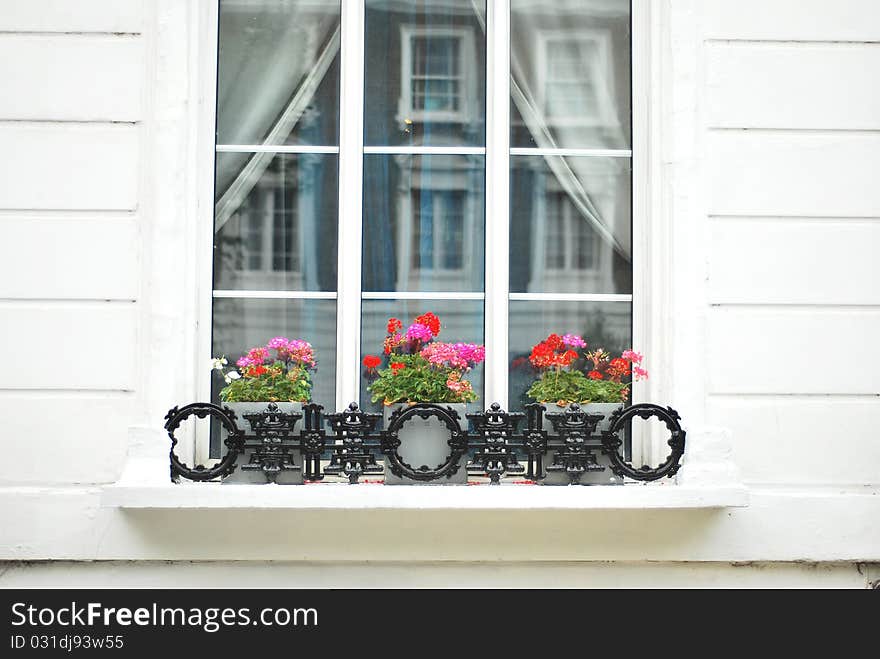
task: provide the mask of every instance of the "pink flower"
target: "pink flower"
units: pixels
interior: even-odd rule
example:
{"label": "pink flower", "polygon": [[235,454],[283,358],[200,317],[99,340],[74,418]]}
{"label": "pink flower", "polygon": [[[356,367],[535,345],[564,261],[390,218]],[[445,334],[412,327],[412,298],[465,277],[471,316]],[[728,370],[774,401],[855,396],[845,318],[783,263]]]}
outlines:
{"label": "pink flower", "polygon": [[572,334],[565,334],[562,338],[563,343],[567,346],[573,348],[586,348],[587,344],[581,336]]}
{"label": "pink flower", "polygon": [[269,355],[268,353],[268,349],[264,347],[251,348],[247,354],[247,358],[250,362],[251,365],[263,365]]}
{"label": "pink flower", "polygon": [[632,369],[635,381],[636,380],[648,379],[648,371],[638,366],[633,366]]}
{"label": "pink flower", "polygon": [[273,338],[268,342],[266,347],[270,349],[285,350],[288,346],[288,339],[279,336]]}
{"label": "pink flower", "polygon": [[421,341],[425,342],[430,341],[433,337],[431,330],[426,326],[420,323],[414,323],[407,328],[406,336],[409,341]]}
{"label": "pink flower", "polygon": [[448,376],[446,384],[447,388],[454,393],[461,394],[473,391],[470,382],[460,379],[461,375],[457,372],[454,371]]}
{"label": "pink flower", "polygon": [[252,365],[251,360],[246,356],[241,356],[236,362],[237,366],[242,369],[246,368]]}
{"label": "pink flower", "polygon": [[622,358],[627,360],[635,364],[641,364],[643,359],[643,355],[639,353],[632,350],[625,350],[622,354]]}
{"label": "pink flower", "polygon": [[469,367],[475,366],[481,363],[485,360],[485,347],[479,344],[461,343],[456,343],[455,347],[461,361],[467,363]]}

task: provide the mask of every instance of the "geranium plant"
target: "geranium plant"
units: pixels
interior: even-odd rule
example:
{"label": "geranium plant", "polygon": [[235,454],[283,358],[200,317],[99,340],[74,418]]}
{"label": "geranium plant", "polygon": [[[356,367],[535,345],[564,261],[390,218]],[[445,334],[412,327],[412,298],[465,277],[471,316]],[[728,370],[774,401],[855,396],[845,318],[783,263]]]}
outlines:
{"label": "geranium plant", "polygon": [[[632,350],[626,350],[618,357],[613,357],[601,347],[586,353],[587,343],[582,337],[572,334],[552,334],[534,346],[528,360],[541,374],[527,392],[528,397],[543,403],[554,402],[561,406],[574,402],[582,404],[593,403],[612,403],[625,402],[630,394],[631,379],[640,380],[648,377],[648,373],[642,366],[643,356]],[[584,370],[575,367],[580,360],[586,365]]]}
{"label": "geranium plant", "polygon": [[[477,396],[466,376],[469,371],[485,359],[485,349],[483,345],[467,343],[448,343],[435,340],[440,333],[441,323],[435,314],[429,312],[417,317],[404,333],[402,322],[395,318],[389,319],[383,347],[384,356],[367,355],[363,360],[366,376],[373,381],[369,387],[373,402],[381,401],[386,405],[403,402],[408,403],[428,402],[435,403],[465,403],[476,400]],[[384,360],[386,367],[380,369]]]}
{"label": "geranium plant", "polygon": [[220,392],[220,399],[225,402],[306,402],[310,400],[312,385],[309,371],[317,367],[311,343],[297,339],[290,340],[283,337],[274,337],[265,346],[253,347],[235,363],[239,370],[227,368],[228,361],[223,357],[214,359],[213,366],[224,378],[226,385]]}

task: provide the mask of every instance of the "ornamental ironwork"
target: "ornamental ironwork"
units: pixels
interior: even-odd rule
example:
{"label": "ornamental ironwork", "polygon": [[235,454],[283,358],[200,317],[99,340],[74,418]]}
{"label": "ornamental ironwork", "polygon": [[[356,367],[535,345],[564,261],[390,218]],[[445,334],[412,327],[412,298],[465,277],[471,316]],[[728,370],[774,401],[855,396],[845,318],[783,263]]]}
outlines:
{"label": "ornamental ironwork", "polygon": [[[587,475],[610,471],[621,480],[654,481],[676,475],[685,449],[686,433],[675,410],[650,403],[618,408],[609,418],[573,403],[563,411],[550,413],[539,403],[527,405],[524,413],[509,413],[495,402],[483,413],[468,413],[465,420],[449,406],[425,403],[413,404],[393,412],[385,428],[380,427],[382,415],[364,412],[353,402],[345,411],[326,415],[319,404],[304,404],[301,413],[283,413],[272,402],[261,412],[244,413],[241,420],[229,407],[206,403],[195,403],[170,410],[165,418],[165,428],[171,440],[170,463],[172,480],[210,481],[227,478],[237,470],[263,473],[266,482],[276,482],[282,472],[302,472],[302,482],[317,482],[328,476],[338,476],[355,485],[368,477],[390,473],[422,483],[442,483],[464,468],[468,475],[487,478],[490,484],[497,485],[506,477],[517,477],[539,483],[550,474],[562,475],[562,483],[587,484]],[[179,441],[175,434],[183,421],[190,417],[214,419],[225,432],[225,454],[215,466],[188,466],[174,453]],[[412,465],[401,456],[401,432],[410,420],[434,418],[448,433],[446,460],[436,465]],[[658,418],[669,432],[669,455],[657,466],[643,465],[636,468],[623,454],[625,431],[635,418],[645,419]],[[607,421],[607,429],[598,429],[602,421]]]}

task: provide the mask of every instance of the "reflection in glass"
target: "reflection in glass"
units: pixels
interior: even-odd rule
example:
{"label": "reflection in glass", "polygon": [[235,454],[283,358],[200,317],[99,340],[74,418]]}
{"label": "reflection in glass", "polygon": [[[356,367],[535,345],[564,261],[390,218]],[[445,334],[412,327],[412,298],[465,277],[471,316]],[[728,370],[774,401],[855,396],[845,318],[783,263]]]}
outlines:
{"label": "reflection in glass", "polygon": [[363,265],[363,291],[482,291],[484,269],[485,157],[472,155],[423,155],[399,154],[395,155],[368,155],[364,156]]}
{"label": "reflection in glass", "polygon": [[217,144],[289,144],[338,145],[339,123],[339,89],[340,1],[295,0],[282,2],[275,0],[220,0],[219,24]]}
{"label": "reflection in glass", "polygon": [[578,0],[574,2],[538,2],[534,0],[511,0],[511,146],[516,147],[561,148],[605,148],[628,149],[631,142],[630,110],[631,104],[630,76],[631,48],[630,19],[630,0]]}
{"label": "reflection in glass", "polygon": [[613,293],[628,294],[632,292],[631,223],[631,161],[627,158],[536,156],[512,156],[511,161],[510,291],[521,293]]}
{"label": "reflection in glass", "polygon": [[[532,347],[553,332],[561,334],[570,333],[581,335],[588,344],[587,350],[602,348],[619,355],[623,350],[631,347],[632,333],[632,305],[628,302],[612,302],[606,303],[559,301],[509,301],[509,348],[510,352],[509,403],[511,410],[522,411],[524,405],[533,401],[524,395],[539,374],[531,365],[528,360]],[[584,362],[576,362],[576,366],[581,367]]]}
{"label": "reflection in glass", "polygon": [[[242,299],[215,299],[213,309],[213,356],[226,356],[231,365],[249,348],[264,345],[273,337],[280,336],[305,340],[313,345],[318,369],[312,373],[312,401],[324,405],[326,410],[335,409],[336,337],[336,301],[291,299],[278,300]],[[212,401],[216,402],[224,381],[214,372]]]}
{"label": "reflection in glass", "polygon": [[[234,179],[241,182],[224,189],[218,179],[217,190],[218,200],[215,215],[214,274],[216,290],[282,290],[335,291],[336,285],[338,180],[337,182],[337,155],[315,154],[269,154],[264,171]],[[231,162],[241,164],[241,154],[221,153],[217,155],[218,178]]]}
{"label": "reflection in glass", "polygon": [[[430,311],[436,314],[441,320],[441,330],[437,340],[451,342],[484,343],[484,305],[482,300],[362,300],[361,356],[372,355],[384,357],[382,350],[385,337],[388,319],[392,317],[400,319],[406,327],[415,317]],[[468,411],[478,412],[484,408],[484,365],[480,364],[469,373],[467,378],[480,398],[475,402],[468,405]],[[370,402],[369,381],[361,375],[361,409],[382,412],[382,404]],[[383,361],[382,369],[388,365]]]}
{"label": "reflection in glass", "polygon": [[367,0],[366,5],[365,116],[365,144],[377,146],[422,145],[443,146],[481,146],[485,144],[485,34],[480,21],[485,19],[485,2],[477,0],[448,0],[432,3],[415,0]]}

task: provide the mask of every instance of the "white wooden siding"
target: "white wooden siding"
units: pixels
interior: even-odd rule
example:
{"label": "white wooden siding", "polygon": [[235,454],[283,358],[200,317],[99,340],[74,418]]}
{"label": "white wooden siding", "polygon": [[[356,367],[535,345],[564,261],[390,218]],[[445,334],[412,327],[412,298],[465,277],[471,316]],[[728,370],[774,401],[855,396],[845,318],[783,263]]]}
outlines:
{"label": "white wooden siding", "polygon": [[854,217],[880,217],[880,187],[877,174],[880,169],[880,133],[789,131],[724,130],[707,132],[706,152],[711,215]]}
{"label": "white wooden siding", "polygon": [[[134,390],[136,371],[135,365],[139,355],[136,332],[136,306],[131,303],[57,303],[51,304],[4,302],[0,308],[0,315],[5,320],[0,326],[0,360],[5,365],[0,371],[0,389],[99,390]],[[91,415],[87,409],[83,409],[82,415]]]}
{"label": "white wooden siding", "polygon": [[700,0],[700,4],[704,5],[703,13],[705,37],[711,39],[875,42],[880,41],[880,21],[878,17],[878,4],[876,0]]}
{"label": "white wooden siding", "polygon": [[875,337],[880,335],[880,202],[880,96],[876,83],[880,75],[880,4],[872,0],[745,0],[708,0],[704,14],[706,66],[704,132],[707,179],[708,265],[708,415],[712,422],[733,430],[735,459],[748,482],[792,487],[876,486],[880,480],[880,450],[876,430],[880,421],[880,354]]}
{"label": "white wooden siding", "polygon": [[880,44],[856,44],[728,43],[711,43],[707,49],[707,80],[708,124],[717,127],[735,127],[802,129],[880,129],[880,95],[875,91],[880,74]]}
{"label": "white wooden siding", "polygon": [[880,221],[818,218],[750,218],[715,218],[710,223],[710,239],[709,263],[710,301],[714,304],[752,304],[880,305],[880,260],[877,256],[880,248]]}
{"label": "white wooden siding", "polygon": [[3,0],[0,10],[0,31],[15,32],[52,32],[71,33],[94,32],[119,33],[141,33],[144,22],[144,0]]}
{"label": "white wooden siding", "polygon": [[5,183],[0,189],[0,209],[25,210],[132,210],[137,209],[140,159],[137,126],[126,124],[104,124],[0,122],[0,141],[6,153],[0,161],[0,179]]}
{"label": "white wooden siding", "polygon": [[51,299],[134,300],[138,297],[140,260],[137,221],[130,216],[112,214],[99,218],[61,213],[50,217],[43,214],[0,218],[0,227],[5,238],[0,243],[0,299]]}
{"label": "white wooden siding", "polygon": [[0,78],[3,82],[3,93],[0,97],[0,119],[12,119],[106,121],[138,121],[142,111],[143,61],[143,43],[141,38],[93,35],[76,38],[60,35],[30,35],[0,34]]}

